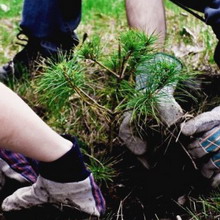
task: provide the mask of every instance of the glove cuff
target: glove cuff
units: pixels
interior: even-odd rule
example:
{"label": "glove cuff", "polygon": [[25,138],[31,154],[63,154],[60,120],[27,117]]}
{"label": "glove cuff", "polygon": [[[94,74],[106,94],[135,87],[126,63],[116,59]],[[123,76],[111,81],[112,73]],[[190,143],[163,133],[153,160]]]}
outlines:
{"label": "glove cuff", "polygon": [[83,157],[80,151],[78,142],[77,141],[75,137],[73,137],[65,135],[63,137],[71,141],[73,144],[72,148],[65,154],[56,160],[52,162],[40,162],[39,165],[39,174],[46,179],[57,182],[63,183],[80,181],[86,179],[90,174],[91,173],[87,170],[83,161]]}

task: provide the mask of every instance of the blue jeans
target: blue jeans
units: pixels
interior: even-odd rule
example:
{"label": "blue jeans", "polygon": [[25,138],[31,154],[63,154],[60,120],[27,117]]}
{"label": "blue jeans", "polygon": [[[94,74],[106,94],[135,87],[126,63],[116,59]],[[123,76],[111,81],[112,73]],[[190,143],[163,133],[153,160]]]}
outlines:
{"label": "blue jeans", "polygon": [[220,39],[220,0],[178,0],[178,2],[179,2],[186,6],[201,12],[204,13],[205,17],[206,23],[211,26],[218,39]]}
{"label": "blue jeans", "polygon": [[[69,34],[73,32],[77,27],[81,19],[81,0],[25,0],[23,8],[23,14],[22,20],[20,25],[23,31],[29,36],[40,38],[46,38],[46,39],[57,36],[56,37],[63,33]],[[206,23],[212,26],[213,30],[219,40],[220,38],[220,0],[177,0],[184,5],[201,12],[205,13]]]}
{"label": "blue jeans", "polygon": [[81,19],[81,0],[24,0],[23,10],[22,15],[22,20],[20,26],[24,33],[28,36],[44,39],[57,38],[63,34],[71,35],[78,25]]}

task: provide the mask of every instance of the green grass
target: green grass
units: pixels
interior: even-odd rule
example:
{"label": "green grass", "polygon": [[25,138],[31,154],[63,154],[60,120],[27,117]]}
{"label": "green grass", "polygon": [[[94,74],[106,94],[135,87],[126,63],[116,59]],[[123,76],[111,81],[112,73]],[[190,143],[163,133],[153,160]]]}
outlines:
{"label": "green grass", "polygon": [[105,0],[99,0],[95,1],[85,0],[83,2],[83,21],[86,22],[92,21],[93,23],[92,19],[98,19],[99,17],[108,16],[115,18],[115,19],[120,18],[124,15],[124,0],[116,0],[118,1],[112,0],[107,1]]}
{"label": "green grass", "polygon": [[[13,18],[21,15],[21,11],[23,2],[22,0],[9,0],[11,1],[4,0],[0,0],[0,19],[5,18],[3,19],[8,18]],[[1,5],[5,5],[7,8],[7,9],[5,12],[2,8]]]}
{"label": "green grass", "polygon": [[[186,65],[194,69],[199,69],[201,70],[209,66],[216,70],[216,66],[213,59],[214,45],[216,44],[217,40],[210,26],[208,26],[204,23],[196,18],[192,15],[184,10],[178,7],[170,1],[166,0],[167,27],[167,34],[166,49],[169,53],[173,53],[174,49],[178,55],[178,50],[181,51],[185,50],[185,56],[182,52],[181,58]],[[195,12],[202,16],[203,14]]]}
{"label": "green grass", "polygon": [[[22,5],[23,1],[21,0],[13,0],[9,1],[5,0],[0,0],[0,24],[1,22],[0,29],[0,34],[1,32],[0,39],[1,44],[0,47],[0,64],[2,64],[6,62],[12,58],[18,49],[18,46],[14,43],[18,29],[18,25],[21,14]],[[6,5],[7,10],[5,11],[3,10]]]}

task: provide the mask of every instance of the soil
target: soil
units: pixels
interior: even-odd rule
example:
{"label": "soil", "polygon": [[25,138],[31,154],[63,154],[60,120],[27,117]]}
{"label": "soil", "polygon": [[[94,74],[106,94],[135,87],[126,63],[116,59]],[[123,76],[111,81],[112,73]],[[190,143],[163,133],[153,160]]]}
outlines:
{"label": "soil", "polygon": [[[107,207],[106,216],[100,219],[109,219],[113,220],[120,219],[131,220],[160,219],[165,218],[172,219],[176,219],[176,215],[186,216],[186,212],[176,202],[179,197],[183,195],[198,195],[202,190],[204,194],[204,189],[208,189],[206,181],[196,172],[187,156],[180,146],[171,143],[165,154],[156,167],[151,170],[146,170],[138,160],[123,146],[114,146],[112,154],[116,156],[121,155],[122,160],[115,167],[119,173],[118,177],[115,178],[113,183],[107,186],[103,186],[102,190],[107,203]],[[47,204],[42,207],[34,208],[28,210],[8,213],[3,216],[0,216],[0,220],[65,220],[92,219],[68,208],[63,208],[62,211]],[[1,195],[2,199],[13,192],[17,188],[21,187],[18,183],[7,179],[8,183],[5,185],[9,187],[4,189],[4,195]]]}

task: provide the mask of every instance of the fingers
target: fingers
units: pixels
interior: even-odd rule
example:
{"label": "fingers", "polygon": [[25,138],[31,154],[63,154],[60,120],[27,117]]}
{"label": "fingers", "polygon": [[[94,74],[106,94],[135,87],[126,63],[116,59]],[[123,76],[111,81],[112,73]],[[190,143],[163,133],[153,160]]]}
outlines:
{"label": "fingers", "polygon": [[217,174],[213,177],[211,185],[213,188],[217,188],[220,184],[220,173]]}
{"label": "fingers", "polygon": [[2,210],[6,212],[16,210],[18,210],[30,208],[34,206],[39,206],[37,205],[43,204],[49,201],[49,196],[47,195],[45,190],[40,190],[35,187],[37,185],[35,184],[33,185],[28,187],[24,187],[19,189],[5,199],[4,200],[2,204]]}
{"label": "fingers", "polygon": [[211,185],[214,189],[215,188],[220,184],[220,177],[219,173],[220,169],[220,126],[217,126],[206,132],[201,136],[197,138],[191,143],[187,146],[187,149],[189,153],[192,157],[192,159],[194,159],[198,166],[202,175],[211,181]]}
{"label": "fingers", "polygon": [[157,107],[161,120],[169,127],[177,122],[183,115],[183,111],[181,107],[176,101],[172,95],[168,95],[164,97],[163,97],[158,100]]}
{"label": "fingers", "polygon": [[199,115],[185,123],[182,123],[181,126],[182,133],[187,136],[190,136],[199,133],[211,130],[211,129],[220,124],[220,106],[215,108],[212,111],[203,113]]}
{"label": "fingers", "polygon": [[128,112],[124,114],[124,118],[120,126],[119,131],[119,136],[124,142],[130,151],[136,155],[143,155],[147,150],[147,143],[139,137],[135,136],[131,125],[131,112]]}

